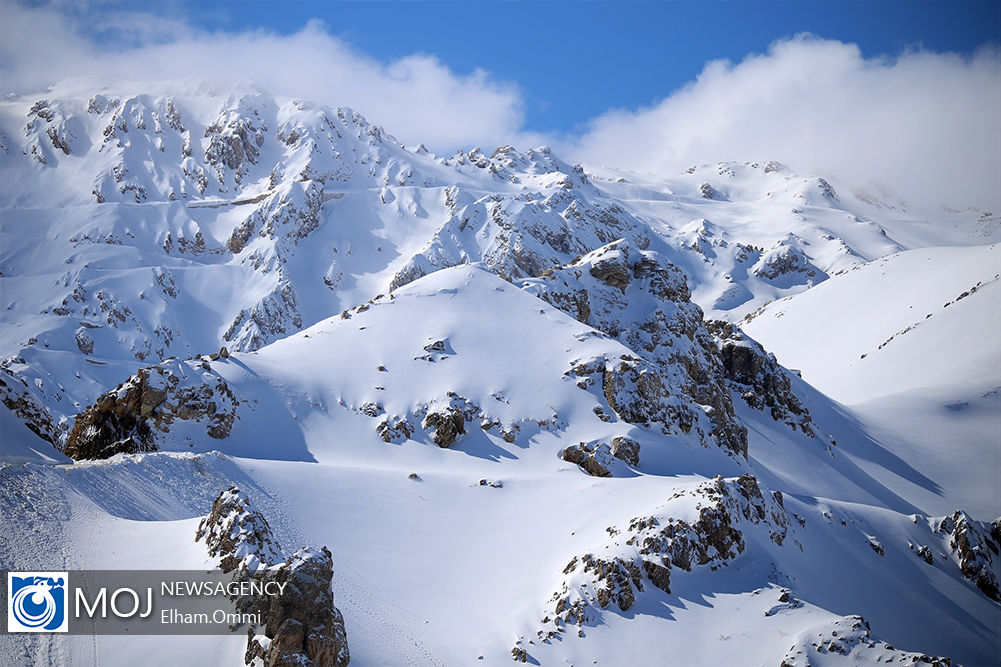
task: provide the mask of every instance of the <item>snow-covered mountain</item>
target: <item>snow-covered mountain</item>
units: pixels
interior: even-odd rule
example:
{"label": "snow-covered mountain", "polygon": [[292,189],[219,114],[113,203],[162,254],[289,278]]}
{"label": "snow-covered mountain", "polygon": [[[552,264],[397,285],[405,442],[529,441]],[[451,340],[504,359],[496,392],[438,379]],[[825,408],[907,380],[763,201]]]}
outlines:
{"label": "snow-covered mountain", "polygon": [[[156,84],[100,89],[66,83],[41,95],[0,101],[0,304],[2,561],[4,568],[201,568],[225,556],[193,540],[197,526],[270,525],[260,544],[314,545],[313,552],[260,551],[260,560],[285,573],[301,568],[333,568],[333,595],[355,664],[578,664],[789,664],[862,663],[947,656],[963,664],[991,663],[1001,652],[999,445],[1001,350],[996,348],[999,217],[982,211],[914,211],[879,189],[856,190],[770,162],[696,166],[679,175],[640,175],[567,164],[547,148],[474,150],[444,157],[403,145],[350,109],[333,109],[256,90]],[[136,662],[161,638],[137,645],[116,637],[21,638],[0,638],[3,656],[65,662]],[[172,662],[243,662],[247,641],[192,638],[162,644]],[[248,655],[271,665],[278,645],[271,627]]]}

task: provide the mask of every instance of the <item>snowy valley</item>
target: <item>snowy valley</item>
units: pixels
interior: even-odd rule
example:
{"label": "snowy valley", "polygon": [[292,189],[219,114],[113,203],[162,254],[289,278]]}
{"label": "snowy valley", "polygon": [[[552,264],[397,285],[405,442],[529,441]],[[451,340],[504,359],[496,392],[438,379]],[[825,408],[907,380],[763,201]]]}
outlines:
{"label": "snowy valley", "polygon": [[[0,101],[0,302],[0,562],[4,569],[193,569],[251,559],[284,568],[332,566],[333,602],[344,624],[323,655],[259,631],[258,654],[245,637],[1,636],[0,663],[151,664],[280,664],[295,657],[321,664],[415,664],[669,665],[995,664],[1001,654],[1001,217],[996,212],[913,209],[876,185],[861,190],[769,160],[696,166],[680,174],[640,174],[566,163],[550,149],[478,148],[443,157],[399,142],[360,114],[258,91],[176,83],[108,87],[67,82],[36,96],[9,96]],[[226,552],[195,536],[214,529],[257,543]]]}

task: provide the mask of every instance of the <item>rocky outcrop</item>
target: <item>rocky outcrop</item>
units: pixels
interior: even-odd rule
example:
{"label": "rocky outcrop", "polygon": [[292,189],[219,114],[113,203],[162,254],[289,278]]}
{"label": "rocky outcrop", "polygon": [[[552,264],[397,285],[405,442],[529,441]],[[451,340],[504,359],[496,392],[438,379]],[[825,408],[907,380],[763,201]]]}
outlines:
{"label": "rocky outcrop", "polygon": [[622,611],[629,610],[648,584],[669,594],[673,571],[689,572],[704,566],[711,571],[725,566],[748,547],[747,531],[781,546],[794,526],[784,507],[781,493],[763,493],[754,476],[744,475],[733,479],[715,478],[692,489],[677,491],[670,501],[651,515],[633,518],[625,529],[608,527],[609,542],[589,552],[573,557],[564,569],[563,586],[551,596],[537,637],[547,642],[573,625],[582,637],[584,626],[599,623],[602,610],[614,607]]}
{"label": "rocky outcrop", "polygon": [[735,395],[739,396],[752,408],[768,412],[775,420],[786,424],[794,430],[798,429],[810,437],[815,437],[814,425],[810,413],[793,391],[790,372],[780,365],[772,354],[768,353],[756,342],[732,324],[724,321],[712,320],[706,322],[706,326],[717,342],[719,356],[726,379],[730,382]]}
{"label": "rocky outcrop", "polygon": [[34,395],[26,381],[9,370],[5,362],[0,368],[0,401],[34,433],[44,440],[53,444],[58,442],[59,432],[49,412]]}
{"label": "rocky outcrop", "polygon": [[870,625],[860,616],[845,616],[803,632],[782,658],[781,667],[808,667],[821,664],[835,664],[856,665],[880,662],[899,664],[921,664],[933,667],[948,667],[952,664],[951,659],[900,650],[871,636]]}
{"label": "rocky outcrop", "polygon": [[128,454],[158,450],[158,437],[169,432],[177,420],[200,424],[209,438],[220,439],[228,437],[234,423],[238,419],[237,410],[241,403],[221,376],[211,373],[208,361],[199,360],[184,362],[174,360],[143,369],[112,391],[104,394],[77,416],[65,446],[65,454],[74,459],[102,459],[121,453]]}
{"label": "rocky outcrop", "polygon": [[566,448],[560,453],[560,457],[567,462],[579,465],[586,472],[590,475],[600,477],[613,477],[616,470],[621,468],[623,463],[633,466],[639,465],[639,457],[640,445],[634,439],[622,436],[614,438],[611,444],[605,443],[589,443],[583,442]]}
{"label": "rocky outcrop", "polygon": [[[690,433],[707,446],[714,445],[739,456],[746,456],[747,431],[737,420],[717,348],[704,324],[702,310],[690,300],[685,274],[655,251],[638,250],[623,238],[582,256],[569,265],[549,269],[537,279],[524,281],[524,289],[598,330],[617,339],[640,356],[624,355],[602,367],[601,385],[605,399],[621,420],[641,424],[661,422],[669,432]],[[580,362],[574,370],[579,377],[594,371],[592,363]]]}
{"label": "rocky outcrop", "polygon": [[[497,428],[502,436],[517,429],[515,424],[503,425],[478,405],[450,390],[444,397],[439,397],[420,404],[404,414],[385,415],[379,406],[374,410],[370,409],[371,403],[361,406],[360,411],[370,417],[378,419],[375,429],[384,442],[399,442],[411,438],[429,440],[441,448],[451,448],[467,430],[467,424],[478,424],[485,430]],[[447,342],[436,341],[425,346],[428,355],[417,358],[432,362],[449,354],[451,349]]]}
{"label": "rocky outcrop", "polygon": [[789,239],[776,243],[773,247],[761,254],[760,258],[751,268],[751,273],[756,276],[767,280],[781,287],[786,287],[797,284],[814,284],[824,280],[829,276],[810,262],[805,253],[794,244],[795,239]]}
{"label": "rocky outcrop", "polygon": [[440,411],[430,412],[424,417],[422,424],[423,428],[432,430],[431,436],[436,445],[442,448],[448,448],[454,443],[458,435],[465,434],[465,421],[462,412],[454,408],[449,407]]}
{"label": "rocky outcrop", "polygon": [[251,665],[254,659],[260,659],[269,667],[283,667],[287,665],[301,665],[319,667],[343,667],[349,663],[350,657],[342,613],[334,606],[331,585],[333,574],[331,553],[325,546],[318,551],[305,546],[292,554],[285,562],[263,571],[261,579],[286,584],[284,594],[268,598],[242,608],[247,611],[260,611],[265,623],[263,637],[271,641],[263,641],[259,635],[249,637],[246,662]]}
{"label": "rocky outcrop", "polygon": [[489,158],[477,149],[469,154],[461,153],[444,162],[461,172],[482,170],[525,187],[519,194],[484,194],[455,186],[445,191],[448,218],[429,241],[401,267],[391,281],[389,289],[394,290],[434,271],[480,260],[492,271],[511,280],[538,276],[555,266],[566,264],[576,257],[619,238],[625,238],[637,247],[649,247],[651,239],[643,224],[618,204],[607,205],[594,196],[597,192],[580,167],[568,165],[555,158],[547,148],[521,153],[509,147],[502,147]]}
{"label": "rocky outcrop", "polygon": [[291,334],[300,329],[303,323],[293,282],[285,279],[283,273],[279,270],[277,283],[272,290],[251,307],[240,311],[223,334],[223,339],[240,351],[255,351],[283,335]]}
{"label": "rocky outcrop", "polygon": [[980,591],[993,600],[1001,602],[997,570],[1001,564],[1001,517],[990,523],[973,521],[964,511],[956,511],[951,515],[941,518],[934,527],[935,531],[948,536],[948,544],[952,558],[959,566],[964,577],[975,584]]}
{"label": "rocky outcrop", "polygon": [[307,667],[345,667],[350,660],[343,617],[334,604],[331,588],[333,573],[331,552],[325,547],[318,550],[304,547],[283,560],[281,551],[264,516],[250,508],[250,500],[236,487],[229,487],[216,499],[209,514],[199,524],[196,541],[205,540],[210,555],[219,558],[222,569],[241,579],[253,579],[281,584],[282,595],[253,595],[233,600],[240,612],[260,615],[264,628],[249,628],[245,664],[262,664],[268,667],[302,666]]}
{"label": "rocky outcrop", "polygon": [[220,494],[213,503],[210,513],[200,521],[196,534],[196,541],[204,540],[210,556],[220,558],[220,568],[225,572],[243,569],[253,573],[271,563],[281,560],[281,548],[273,536],[270,526],[264,516],[250,507],[250,499],[235,486],[231,486]]}

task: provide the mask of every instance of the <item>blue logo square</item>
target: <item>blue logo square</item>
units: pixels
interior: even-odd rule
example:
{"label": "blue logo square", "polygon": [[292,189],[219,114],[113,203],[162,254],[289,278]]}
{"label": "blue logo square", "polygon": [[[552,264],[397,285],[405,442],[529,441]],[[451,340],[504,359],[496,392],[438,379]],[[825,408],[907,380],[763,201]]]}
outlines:
{"label": "blue logo square", "polygon": [[8,632],[68,632],[67,603],[68,572],[8,572]]}

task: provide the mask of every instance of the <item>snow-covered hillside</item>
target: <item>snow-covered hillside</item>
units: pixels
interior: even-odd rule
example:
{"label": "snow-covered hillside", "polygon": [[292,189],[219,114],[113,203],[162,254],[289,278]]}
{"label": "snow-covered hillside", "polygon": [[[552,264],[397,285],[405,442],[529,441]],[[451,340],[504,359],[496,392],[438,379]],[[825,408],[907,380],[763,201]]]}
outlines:
{"label": "snow-covered hillside", "polygon": [[[99,90],[66,83],[41,95],[0,100],[0,359],[0,564],[5,568],[199,568],[219,560],[193,537],[219,494],[236,485],[283,545],[327,546],[332,554],[334,603],[343,615],[352,664],[727,664],[851,664],[941,656],[966,664],[992,663],[999,655],[1001,349],[997,346],[999,217],[980,211],[912,211],[885,192],[852,190],[773,162],[707,165],[676,175],[638,175],[567,164],[547,148],[472,150],[443,158],[400,143],[352,110],[328,108],[259,91],[159,84]],[[244,637],[208,642],[201,638],[25,637],[0,637],[0,655],[10,661],[119,664],[147,660],[153,645],[172,663],[243,663]],[[282,551],[288,568],[304,556]]]}

